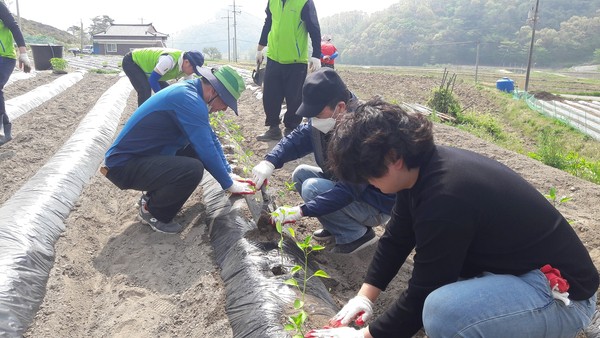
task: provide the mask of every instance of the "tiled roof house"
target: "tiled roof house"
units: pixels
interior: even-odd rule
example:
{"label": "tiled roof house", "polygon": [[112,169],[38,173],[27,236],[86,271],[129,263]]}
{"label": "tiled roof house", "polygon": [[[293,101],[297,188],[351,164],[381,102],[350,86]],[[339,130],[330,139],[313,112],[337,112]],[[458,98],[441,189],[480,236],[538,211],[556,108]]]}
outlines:
{"label": "tiled roof house", "polygon": [[102,55],[124,55],[132,49],[152,47],[165,47],[169,35],[163,33],[157,32],[153,25],[151,24],[111,24],[105,32],[98,33],[93,35],[93,39],[94,53]]}

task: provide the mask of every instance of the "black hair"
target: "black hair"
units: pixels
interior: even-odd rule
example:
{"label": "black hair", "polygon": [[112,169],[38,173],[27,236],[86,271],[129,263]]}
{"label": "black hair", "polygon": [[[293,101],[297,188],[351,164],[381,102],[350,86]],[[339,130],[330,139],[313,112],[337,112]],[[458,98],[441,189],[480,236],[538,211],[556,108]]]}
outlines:
{"label": "black hair", "polygon": [[386,174],[388,164],[402,158],[408,169],[419,167],[434,148],[432,122],[420,113],[408,113],[400,106],[386,102],[377,97],[365,103],[360,105],[353,114],[346,114],[337,127],[329,143],[328,152],[328,167],[339,179],[356,183],[365,183],[370,178],[379,178]]}

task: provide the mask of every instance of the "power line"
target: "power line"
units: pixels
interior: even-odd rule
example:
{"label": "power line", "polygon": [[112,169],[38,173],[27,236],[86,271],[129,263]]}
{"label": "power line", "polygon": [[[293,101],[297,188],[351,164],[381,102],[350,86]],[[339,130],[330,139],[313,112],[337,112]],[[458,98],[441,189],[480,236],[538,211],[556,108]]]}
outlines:
{"label": "power line", "polygon": [[230,20],[231,16],[229,16],[229,11],[227,11],[227,16],[225,17],[220,17],[223,18],[227,18],[227,33],[228,57],[228,61],[231,61],[231,57],[230,44],[231,44],[230,39]]}
{"label": "power line", "polygon": [[237,42],[237,26],[236,17],[238,13],[241,14],[241,11],[236,10],[236,5],[235,0],[233,0],[233,9],[232,11],[233,15],[234,37],[233,41],[234,57],[234,62],[238,62]]}
{"label": "power line", "polygon": [[529,50],[528,63],[525,82],[524,91],[527,92],[528,88],[530,73],[532,59],[532,55],[534,44],[535,34],[537,19],[539,0],[536,0],[535,8],[532,20],[532,34],[530,48]]}

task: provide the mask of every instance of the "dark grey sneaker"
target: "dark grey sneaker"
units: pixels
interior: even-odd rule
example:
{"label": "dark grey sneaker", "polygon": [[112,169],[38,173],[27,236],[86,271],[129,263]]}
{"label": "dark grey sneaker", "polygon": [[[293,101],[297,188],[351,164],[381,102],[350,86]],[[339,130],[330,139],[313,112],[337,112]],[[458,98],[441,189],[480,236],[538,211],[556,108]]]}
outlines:
{"label": "dark grey sneaker", "polygon": [[175,222],[164,223],[158,220],[151,215],[149,211],[146,210],[145,206],[139,208],[139,217],[141,222],[148,225],[155,231],[164,233],[169,234],[175,234],[181,231],[183,227],[179,223]]}
{"label": "dark grey sneaker", "polygon": [[294,129],[292,128],[287,128],[287,127],[284,129],[283,136],[287,136],[292,133]]}
{"label": "dark grey sneaker", "polygon": [[327,230],[325,229],[320,229],[313,232],[313,239],[317,240],[318,241],[323,242],[332,240],[334,236]]}
{"label": "dark grey sneaker", "polygon": [[0,137],[0,146],[5,144],[12,140],[12,137],[10,135],[6,136],[7,135]]}
{"label": "dark grey sneaker", "polygon": [[281,139],[282,137],[282,133],[278,126],[272,126],[263,134],[256,137],[257,140],[265,142],[270,141],[277,141]]}
{"label": "dark grey sneaker", "polygon": [[368,227],[366,233],[362,237],[355,241],[350,243],[344,244],[335,245],[335,246],[331,251],[332,253],[343,254],[350,254],[355,253],[375,243],[378,239],[374,232],[372,228]]}

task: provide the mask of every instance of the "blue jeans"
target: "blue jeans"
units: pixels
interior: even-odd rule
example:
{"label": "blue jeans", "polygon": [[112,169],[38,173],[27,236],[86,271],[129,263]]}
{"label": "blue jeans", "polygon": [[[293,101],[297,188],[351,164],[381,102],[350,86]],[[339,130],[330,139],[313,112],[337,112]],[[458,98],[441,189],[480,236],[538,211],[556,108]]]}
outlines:
{"label": "blue jeans", "polygon": [[[377,209],[364,202],[355,201],[341,209],[317,218],[326,230],[328,230],[335,238],[336,244],[345,244],[353,242],[363,236],[366,232],[368,227],[372,227],[383,224],[389,220],[390,216],[382,213]],[[323,178],[323,171],[318,167],[306,165],[300,165],[293,171],[292,178],[296,189],[300,194],[305,203],[310,201],[319,195],[333,188],[336,182]]]}
{"label": "blue jeans", "polygon": [[534,270],[520,276],[486,273],[479,277],[448,284],[432,292],[425,301],[422,315],[424,328],[428,337],[432,338],[445,337],[480,337],[491,338],[542,337],[546,338],[559,337],[574,337],[588,326],[595,311],[596,295],[587,300],[572,301],[568,307],[561,301],[553,299],[547,278],[540,270]]}

